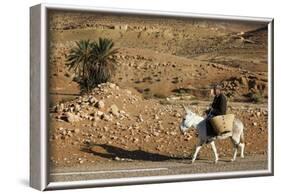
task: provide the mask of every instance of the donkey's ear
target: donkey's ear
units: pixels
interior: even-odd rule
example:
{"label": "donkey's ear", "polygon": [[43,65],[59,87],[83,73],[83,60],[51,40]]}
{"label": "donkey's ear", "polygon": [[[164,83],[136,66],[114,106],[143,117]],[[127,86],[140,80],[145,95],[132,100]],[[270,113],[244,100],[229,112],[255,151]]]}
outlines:
{"label": "donkey's ear", "polygon": [[182,106],[184,109],[187,114],[190,110],[189,109],[189,108],[182,104]]}
{"label": "donkey's ear", "polygon": [[196,113],[197,111],[197,107],[195,105],[191,105],[190,107],[189,105],[189,109],[192,113]]}

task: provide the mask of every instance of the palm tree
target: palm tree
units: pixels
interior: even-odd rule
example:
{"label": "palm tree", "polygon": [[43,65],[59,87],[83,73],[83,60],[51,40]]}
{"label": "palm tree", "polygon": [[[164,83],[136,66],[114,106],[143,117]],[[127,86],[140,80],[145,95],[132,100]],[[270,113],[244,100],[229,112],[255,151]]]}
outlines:
{"label": "palm tree", "polygon": [[115,70],[116,62],[114,55],[117,53],[117,49],[114,49],[114,44],[112,40],[105,38],[99,38],[98,42],[92,42],[88,40],[83,40],[76,42],[76,46],[71,50],[68,56],[66,65],[77,74],[80,80],[81,89],[89,92],[91,88],[95,87],[98,84],[106,82],[110,79]]}
{"label": "palm tree", "polygon": [[92,56],[92,51],[93,43],[88,40],[82,40],[78,42],[74,42],[76,43],[76,45],[72,50],[71,48],[70,53],[67,58],[67,63],[66,65],[70,68],[68,69],[73,69],[75,73],[77,73],[79,77],[83,80],[87,78],[90,66],[89,65],[90,60]]}
{"label": "palm tree", "polygon": [[106,82],[110,79],[116,68],[116,61],[114,56],[118,51],[118,49],[114,49],[114,44],[112,40],[105,38],[99,38],[99,40],[98,41],[93,43],[92,52],[92,56],[90,65],[89,78],[89,83],[91,86]]}

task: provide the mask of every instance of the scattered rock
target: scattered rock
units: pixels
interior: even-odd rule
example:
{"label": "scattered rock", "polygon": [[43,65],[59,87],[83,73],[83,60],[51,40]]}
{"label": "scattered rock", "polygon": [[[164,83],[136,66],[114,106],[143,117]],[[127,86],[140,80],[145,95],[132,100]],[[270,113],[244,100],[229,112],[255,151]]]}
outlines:
{"label": "scattered rock", "polygon": [[153,135],[157,137],[161,134],[157,132],[154,132]]}
{"label": "scattered rock", "polygon": [[97,102],[98,101],[95,97],[91,97],[89,100],[90,103],[93,104]]}
{"label": "scattered rock", "polygon": [[129,90],[126,90],[127,94],[130,95],[133,93]]}
{"label": "scattered rock", "polygon": [[117,86],[113,83],[109,83],[109,87],[112,89],[113,89]]}
{"label": "scattered rock", "polygon": [[244,77],[240,77],[240,80],[239,80],[242,85],[247,86],[248,84],[248,80]]}
{"label": "scattered rock", "polygon": [[81,110],[81,106],[79,104],[75,104],[74,108],[74,112],[75,111],[77,112]]}
{"label": "scattered rock", "polygon": [[102,111],[97,111],[96,114],[99,118],[100,117],[104,114]]}
{"label": "scattered rock", "polygon": [[142,122],[144,121],[141,114],[140,116],[139,114],[138,119],[139,120],[137,121]]}
{"label": "scattered rock", "polygon": [[85,163],[84,162],[82,158],[78,158],[78,162],[81,164]]}
{"label": "scattered rock", "polygon": [[119,161],[121,160],[121,157],[120,159],[117,155],[114,159],[114,160]]}
{"label": "scattered rock", "polygon": [[174,136],[177,134],[175,131],[170,132],[171,135]]}
{"label": "scattered rock", "polygon": [[80,121],[80,117],[72,113],[68,112],[66,112],[66,114],[65,112],[63,117],[65,117],[66,121],[70,122],[71,123],[75,122]]}
{"label": "scattered rock", "polygon": [[139,139],[137,138],[133,138],[133,142],[135,143],[139,142]]}
{"label": "scattered rock", "polygon": [[114,104],[110,107],[110,111],[114,116],[118,117],[119,115],[119,111],[118,107]]}
{"label": "scattered rock", "polygon": [[60,113],[61,112],[64,110],[64,104],[62,103],[56,106],[56,110],[55,111]]}
{"label": "scattered rock", "polygon": [[[185,150],[188,156],[196,139],[196,130],[190,130],[190,134],[181,135],[178,129],[182,111],[184,110],[173,104],[160,104],[150,100],[143,102],[139,94],[132,95],[131,90],[124,90],[116,91],[117,85],[108,83],[102,85],[89,95],[85,95],[68,102],[60,103],[52,108],[60,109],[61,113],[52,111],[50,115],[53,119],[57,117],[59,118],[63,116],[65,121],[71,122],[82,121],[71,125],[60,120],[55,120],[56,124],[55,130],[52,129],[50,138],[59,149],[66,148],[72,148],[76,150],[77,155],[66,159],[72,163],[87,163],[91,162],[90,156],[94,158],[93,160],[103,160],[101,159],[96,159],[94,155],[89,156],[89,154],[78,151],[82,144],[90,141],[96,145],[92,152],[108,154],[108,150],[99,145],[107,144],[127,150],[136,149],[139,145],[140,149],[145,149],[149,152],[155,153],[172,154],[176,156],[182,156]],[[267,111],[262,107],[242,104],[241,106],[233,106],[231,111],[239,116],[250,132],[247,132],[247,136],[252,133],[262,134],[262,138],[267,132],[266,121]],[[117,161],[128,160],[117,156],[112,158]],[[196,112],[198,113],[203,112],[201,106]],[[221,148],[226,150],[230,149],[227,145],[226,148]],[[232,83],[237,85],[237,80]],[[104,88],[108,89],[106,94]],[[77,161],[78,156],[82,158]],[[235,87],[231,85],[228,87]]]}
{"label": "scattered rock", "polygon": [[106,106],[105,105],[104,101],[101,100],[97,102],[96,105],[97,108],[102,109]]}
{"label": "scattered rock", "polygon": [[110,116],[109,116],[105,114],[104,113],[101,117],[102,120],[107,121],[111,121],[111,120]]}

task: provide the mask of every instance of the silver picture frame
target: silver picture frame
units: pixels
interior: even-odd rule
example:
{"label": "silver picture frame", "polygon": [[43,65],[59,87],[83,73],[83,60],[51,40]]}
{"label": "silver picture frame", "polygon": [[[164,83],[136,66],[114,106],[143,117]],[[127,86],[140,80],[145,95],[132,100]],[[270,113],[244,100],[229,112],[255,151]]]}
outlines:
{"label": "silver picture frame", "polygon": [[[146,184],[182,181],[194,181],[199,180],[220,179],[265,176],[272,176],[274,173],[274,144],[273,115],[274,111],[273,86],[274,65],[273,46],[274,42],[273,38],[274,26],[274,18],[247,17],[205,14],[185,13],[159,11],[137,10],[110,8],[102,8],[86,6],[48,4],[39,4],[30,8],[30,98],[30,186],[41,191],[46,190],[93,187],[97,187],[119,185]],[[138,177],[115,179],[88,180],[82,181],[60,182],[50,182],[48,178],[49,173],[48,158],[48,90],[47,84],[48,82],[47,75],[48,71],[47,66],[47,60],[48,56],[47,49],[48,34],[47,17],[49,10],[69,10],[93,12],[101,12],[144,15],[169,16],[185,18],[218,19],[244,21],[260,21],[268,23],[268,73],[269,77],[268,82],[268,168],[269,169],[265,170],[234,172],[210,173],[204,174],[174,175],[166,176]]]}

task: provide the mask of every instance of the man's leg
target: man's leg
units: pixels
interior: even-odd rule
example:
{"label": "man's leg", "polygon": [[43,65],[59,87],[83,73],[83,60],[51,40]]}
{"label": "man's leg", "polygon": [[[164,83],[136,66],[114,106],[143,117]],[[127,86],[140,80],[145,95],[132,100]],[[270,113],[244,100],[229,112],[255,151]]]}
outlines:
{"label": "man's leg", "polygon": [[207,118],[206,123],[207,132],[207,136],[212,137],[216,135],[211,124],[210,119],[212,118]]}

